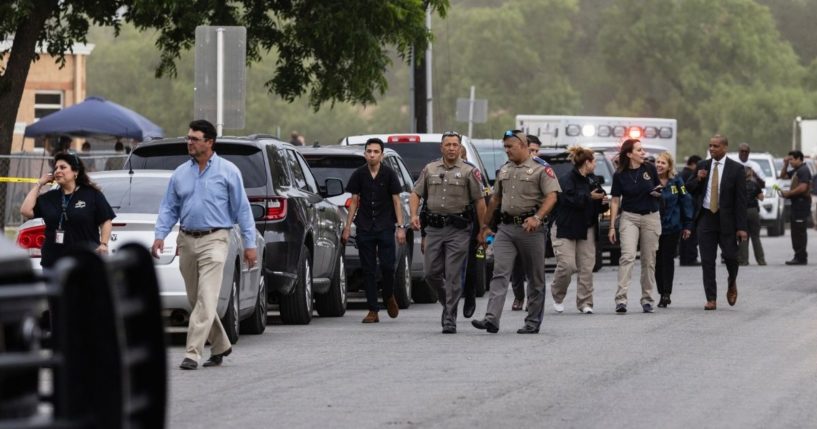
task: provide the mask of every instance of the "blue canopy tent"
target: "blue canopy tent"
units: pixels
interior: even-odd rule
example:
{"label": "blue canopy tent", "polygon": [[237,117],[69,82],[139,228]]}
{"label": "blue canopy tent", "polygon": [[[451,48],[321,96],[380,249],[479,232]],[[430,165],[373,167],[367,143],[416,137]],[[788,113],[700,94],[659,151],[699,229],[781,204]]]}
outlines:
{"label": "blue canopy tent", "polygon": [[80,137],[85,137],[105,135],[142,141],[163,137],[162,129],[144,117],[133,111],[101,97],[92,96],[87,98],[82,102],[49,115],[25,128],[25,137],[34,137],[50,135],[68,135]]}

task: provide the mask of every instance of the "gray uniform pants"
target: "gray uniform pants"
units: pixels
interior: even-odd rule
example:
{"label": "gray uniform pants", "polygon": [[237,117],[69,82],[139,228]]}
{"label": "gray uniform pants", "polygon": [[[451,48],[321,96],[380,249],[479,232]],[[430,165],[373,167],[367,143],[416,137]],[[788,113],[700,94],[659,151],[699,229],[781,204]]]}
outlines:
{"label": "gray uniform pants", "polygon": [[457,309],[459,300],[462,294],[462,270],[468,256],[471,228],[459,229],[451,225],[447,225],[443,228],[427,227],[426,243],[424,257],[426,280],[427,284],[437,292],[439,300],[443,307],[442,318],[441,322],[443,327],[456,327]]}
{"label": "gray uniform pants", "polygon": [[525,232],[521,225],[500,224],[494,243],[494,271],[490,286],[489,299],[485,319],[498,326],[501,316],[515,259],[519,256],[523,264],[527,280],[528,314],[525,320],[525,325],[537,328],[541,325],[545,296],[545,230],[542,226],[533,232]]}

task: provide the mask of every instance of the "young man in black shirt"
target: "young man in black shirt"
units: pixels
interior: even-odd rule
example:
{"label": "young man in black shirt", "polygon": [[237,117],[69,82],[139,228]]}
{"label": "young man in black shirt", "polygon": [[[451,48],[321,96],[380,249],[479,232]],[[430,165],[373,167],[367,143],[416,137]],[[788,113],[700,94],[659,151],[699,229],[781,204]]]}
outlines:
{"label": "young man in black shirt", "polygon": [[362,323],[379,323],[375,268],[378,260],[382,274],[382,296],[390,318],[396,318],[399,312],[398,305],[393,294],[393,287],[395,272],[395,227],[397,244],[405,245],[406,237],[400,198],[401,187],[396,172],[382,163],[384,148],[384,142],[377,138],[368,139],[365,145],[365,156],[367,163],[353,172],[345,189],[352,194],[347,220],[342,235],[342,240],[345,245],[351,235],[351,224],[353,220],[356,226],[356,241],[365,278],[366,294],[369,311]]}

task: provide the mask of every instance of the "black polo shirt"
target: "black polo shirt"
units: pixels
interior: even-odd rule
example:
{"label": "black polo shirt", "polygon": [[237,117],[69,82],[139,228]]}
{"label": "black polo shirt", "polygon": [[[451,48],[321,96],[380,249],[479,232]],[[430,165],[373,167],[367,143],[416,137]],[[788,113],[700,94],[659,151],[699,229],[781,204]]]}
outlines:
{"label": "black polo shirt", "polygon": [[74,245],[86,243],[97,247],[100,242],[100,235],[99,226],[106,221],[114,218],[115,214],[102,193],[89,186],[79,186],[67,201],[66,208],[66,217],[61,224],[64,235],[63,244],[57,244],[55,240],[61,217],[64,194],[60,188],[44,193],[37,198],[34,209],[34,216],[42,218],[46,225],[44,242],[41,250],[42,254],[41,265],[45,267],[50,267]]}
{"label": "black polo shirt", "polygon": [[648,163],[644,163],[636,169],[628,169],[616,172],[613,177],[613,182],[611,192],[612,197],[621,197],[621,210],[639,214],[646,214],[659,210],[659,198],[654,197],[649,193],[657,186],[661,184],[655,167]]}
{"label": "black polo shirt", "polygon": [[401,193],[401,187],[396,172],[389,167],[381,163],[377,176],[372,178],[368,165],[364,165],[353,172],[347,184],[346,191],[360,196],[359,205],[354,222],[359,231],[369,231],[374,232],[393,229],[397,219],[395,214],[392,196]]}
{"label": "black polo shirt", "polygon": [[[807,192],[791,198],[791,215],[799,218],[806,217],[810,214],[811,206],[811,195]],[[812,179],[810,171],[805,163],[804,163],[791,174],[792,180],[790,189],[793,189],[801,183],[810,184]]]}

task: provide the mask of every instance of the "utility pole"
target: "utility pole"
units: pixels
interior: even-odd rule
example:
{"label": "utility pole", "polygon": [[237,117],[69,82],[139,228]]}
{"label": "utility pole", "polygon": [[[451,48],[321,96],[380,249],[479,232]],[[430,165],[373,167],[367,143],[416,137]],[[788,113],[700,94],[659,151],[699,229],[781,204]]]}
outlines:
{"label": "utility pole", "polygon": [[[416,51],[412,49],[411,61],[410,96],[411,124],[410,131],[416,133],[431,133],[433,129],[432,91],[431,82],[431,61],[432,55],[430,42],[428,48],[423,56],[419,57]],[[429,31],[431,23],[431,10],[427,6],[426,13],[426,24]]]}

